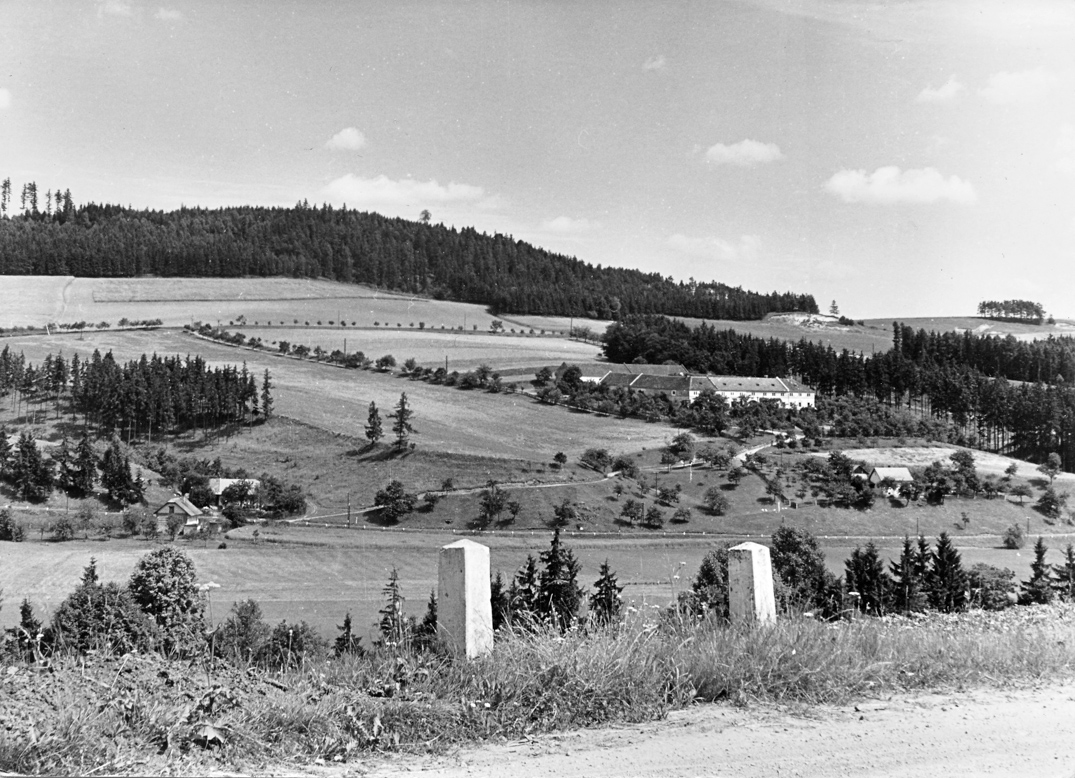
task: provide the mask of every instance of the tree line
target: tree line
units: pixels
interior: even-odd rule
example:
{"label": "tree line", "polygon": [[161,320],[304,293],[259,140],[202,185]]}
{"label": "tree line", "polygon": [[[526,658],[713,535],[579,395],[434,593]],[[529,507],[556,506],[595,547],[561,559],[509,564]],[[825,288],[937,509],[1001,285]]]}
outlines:
{"label": "tree line", "polygon": [[1012,300],[998,301],[991,300],[979,302],[977,309],[978,315],[987,318],[1004,321],[1014,321],[1041,325],[1044,319],[1044,308],[1040,303],[1024,300]]}
{"label": "tree line", "polygon": [[763,294],[716,282],[678,282],[655,273],[595,265],[544,250],[507,236],[395,218],[326,205],[318,208],[301,203],[291,208],[233,207],[217,209],[183,208],[172,211],[141,210],[110,204],[73,205],[68,190],[59,198],[47,191],[43,209],[38,205],[36,184],[24,186],[21,211],[13,214],[6,204],[0,222],[0,274],[129,277],[143,275],[205,277],[281,276],[329,279],[490,306],[494,312],[522,315],[552,315],[615,319],[629,314],[650,313],[732,320],[759,319],[771,311],[818,311],[813,296],[788,292]]}
{"label": "tree line", "polygon": [[[694,328],[666,317],[644,316],[613,323],[605,334],[604,354],[611,362],[679,362],[692,371],[731,375],[795,376],[818,391],[818,408],[799,412],[810,423],[835,425],[836,434],[917,434],[914,428],[936,433],[938,425],[949,430],[945,434],[966,445],[1000,451],[1042,463],[1052,452],[1060,455],[1065,470],[1075,470],[1075,338],[1055,337],[1029,343],[969,333],[936,333],[893,323],[893,346],[884,353],[868,355],[801,340],[795,343],[757,337],[704,324]],[[858,417],[857,430],[837,421],[849,414]]]}
{"label": "tree line", "polygon": [[121,431],[128,439],[201,430],[206,431],[271,417],[273,410],[272,382],[268,369],[263,375],[259,389],[257,379],[244,365],[210,368],[200,356],[180,357],[143,356],[119,365],[110,351],[102,356],[98,349],[88,359],[49,354],[36,366],[6,346],[0,353],[0,397],[9,397],[13,411],[20,415],[24,405],[27,414],[48,413],[50,406],[59,418],[65,400],[72,415],[81,414],[85,424],[95,424],[102,436]]}

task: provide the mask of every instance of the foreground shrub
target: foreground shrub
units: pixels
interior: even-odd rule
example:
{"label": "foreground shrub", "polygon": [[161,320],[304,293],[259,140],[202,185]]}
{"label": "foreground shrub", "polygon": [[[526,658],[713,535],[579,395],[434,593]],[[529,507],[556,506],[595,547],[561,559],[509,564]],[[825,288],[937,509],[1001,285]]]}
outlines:
{"label": "foreground shrub", "polygon": [[155,643],[155,629],[153,624],[136,604],[128,591],[112,581],[103,585],[94,580],[84,582],[61,603],[53,616],[45,641],[53,652],[72,651],[82,653],[92,650],[109,650],[119,654],[128,652],[149,650]]}
{"label": "foreground shrub", "polygon": [[139,560],[128,585],[133,600],[156,624],[161,642],[161,649],[167,653],[187,654],[200,649],[204,644],[204,599],[197,586],[195,566],[187,555],[171,546],[152,551]]}

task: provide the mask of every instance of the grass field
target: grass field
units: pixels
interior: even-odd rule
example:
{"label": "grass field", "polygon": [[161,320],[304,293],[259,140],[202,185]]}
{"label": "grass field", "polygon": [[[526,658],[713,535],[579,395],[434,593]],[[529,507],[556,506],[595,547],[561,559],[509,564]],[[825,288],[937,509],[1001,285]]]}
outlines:
{"label": "grass field", "polygon": [[598,345],[559,337],[542,337],[538,335],[514,335],[509,332],[501,335],[469,332],[410,329],[406,323],[398,330],[393,323],[389,329],[365,330],[358,332],[325,327],[257,327],[245,326],[233,328],[250,337],[259,337],[270,351],[282,340],[294,346],[301,344],[312,348],[319,346],[329,352],[337,349],[352,352],[360,350],[369,358],[375,359],[385,354],[392,354],[400,365],[408,358],[415,358],[421,366],[447,366],[448,370],[466,371],[484,363],[496,369],[533,368],[565,362],[584,364],[596,361],[600,353]]}
{"label": "grass field", "polygon": [[[213,594],[214,615],[219,621],[234,603],[252,597],[260,602],[268,622],[305,620],[329,637],[349,610],[363,630],[374,623],[382,603],[381,590],[392,567],[398,568],[408,613],[422,617],[430,591],[436,586],[437,549],[457,538],[449,532],[361,530],[279,526],[261,529],[258,543],[252,541],[250,528],[232,533],[226,549],[178,541],[197,566],[200,581],[220,584]],[[115,540],[49,543],[0,544],[0,582],[5,600],[0,616],[0,626],[11,626],[18,618],[17,604],[26,596],[40,613],[50,613],[73,588],[92,556],[103,579],[126,581],[137,560],[155,546],[146,540]],[[564,539],[582,564],[579,582],[589,592],[598,576],[598,566],[607,559],[625,587],[624,595],[636,606],[663,607],[690,584],[705,554],[719,539],[711,537],[663,537],[642,542],[632,537],[613,538],[570,533]],[[548,546],[550,532],[523,533],[484,535],[477,540],[491,547],[492,570],[510,577],[530,553],[536,556]],[[1030,550],[1012,551],[998,548],[995,536],[955,537],[966,568],[979,561],[1012,569],[1021,580],[1029,577]],[[829,567],[837,574],[843,573],[843,561],[863,539],[822,541]],[[1060,549],[1075,536],[1051,536],[1049,562],[1060,562]],[[898,555],[901,538],[878,541],[883,556]],[[720,541],[748,540],[743,535],[720,537]]]}
{"label": "grass field", "polygon": [[166,326],[178,326],[198,320],[225,324],[242,316],[249,321],[348,321],[348,325],[372,327],[374,321],[427,322],[428,326],[440,325],[487,330],[494,317],[483,306],[413,298],[359,286],[326,281],[279,278],[223,279],[181,278],[95,279],[64,276],[4,276],[0,289],[0,327],[43,325],[50,322],[67,323],[83,320],[94,323],[107,320],[115,327],[120,319],[162,319]]}
{"label": "grass field", "polygon": [[[863,325],[847,326],[836,324],[803,324],[794,322],[799,317],[774,314],[762,321],[705,320],[680,317],[688,325],[697,326],[703,322],[718,329],[729,329],[763,338],[773,338],[793,342],[803,339],[832,347],[838,351],[845,349],[866,354],[886,352],[892,345],[892,320],[864,320]],[[924,329],[928,331],[964,331],[1002,336],[1010,334],[1021,340],[1043,339],[1053,335],[1075,335],[1075,321],[1059,320],[1056,325],[1046,326],[994,321],[975,317],[896,318],[914,329]]]}
{"label": "grass field", "polygon": [[87,334],[82,341],[76,335],[18,337],[4,342],[36,362],[52,351],[91,353],[96,348],[113,351],[117,359],[136,359],[143,353],[184,354],[199,353],[211,364],[235,364],[243,361],[257,375],[269,368],[276,386],[276,410],[280,415],[361,440],[371,400],[387,413],[398,402],[401,392],[406,392],[416,414],[414,421],[417,445],[429,450],[484,456],[499,456],[525,460],[546,461],[559,450],[574,455],[593,445],[619,450],[635,450],[664,444],[669,435],[669,427],[636,420],[618,420],[542,406],[521,395],[495,395],[438,386],[369,371],[345,370],[313,362],[284,358],[248,350],[240,350],[173,332],[106,332]]}

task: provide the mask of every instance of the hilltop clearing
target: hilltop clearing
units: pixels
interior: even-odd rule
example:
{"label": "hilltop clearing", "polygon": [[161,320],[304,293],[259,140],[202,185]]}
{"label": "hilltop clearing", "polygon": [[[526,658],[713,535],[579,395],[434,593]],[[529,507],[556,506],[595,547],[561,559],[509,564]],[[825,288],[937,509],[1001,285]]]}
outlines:
{"label": "hilltop clearing", "polygon": [[[834,348],[838,351],[846,350],[868,354],[888,352],[892,345],[892,319],[869,319],[850,325],[840,323],[837,317],[820,314],[790,313],[773,313],[758,321],[707,320],[685,317],[674,317],[694,328],[704,323],[718,329],[729,329],[763,338],[774,338],[790,342],[805,340]],[[1021,341],[1030,341],[1044,339],[1050,336],[1075,335],[1075,320],[1059,320],[1053,325],[1038,325],[990,320],[978,317],[945,317],[909,318],[895,317],[899,322],[916,330],[921,329],[938,332],[969,332],[980,335],[1012,336]]]}

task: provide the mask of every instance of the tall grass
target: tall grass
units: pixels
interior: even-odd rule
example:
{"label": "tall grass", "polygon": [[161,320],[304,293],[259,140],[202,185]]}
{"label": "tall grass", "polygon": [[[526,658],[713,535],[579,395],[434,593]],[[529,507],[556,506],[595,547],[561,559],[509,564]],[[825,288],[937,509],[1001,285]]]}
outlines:
{"label": "tall grass", "polygon": [[[0,727],[0,771],[39,773],[138,772],[142,771],[197,772],[207,766],[234,768],[315,760],[345,762],[366,751],[385,748],[429,752],[459,743],[610,723],[651,720],[698,701],[832,703],[908,690],[1000,685],[1071,676],[1075,670],[1075,605],[1068,603],[995,612],[875,618],[833,624],[793,617],[759,628],[636,618],[616,629],[505,633],[490,656],[467,662],[436,654],[392,653],[310,662],[296,669],[268,675],[254,667],[180,665],[155,656],[55,660],[38,706],[24,707],[14,727]],[[34,669],[18,668],[13,676],[34,684]]]}

